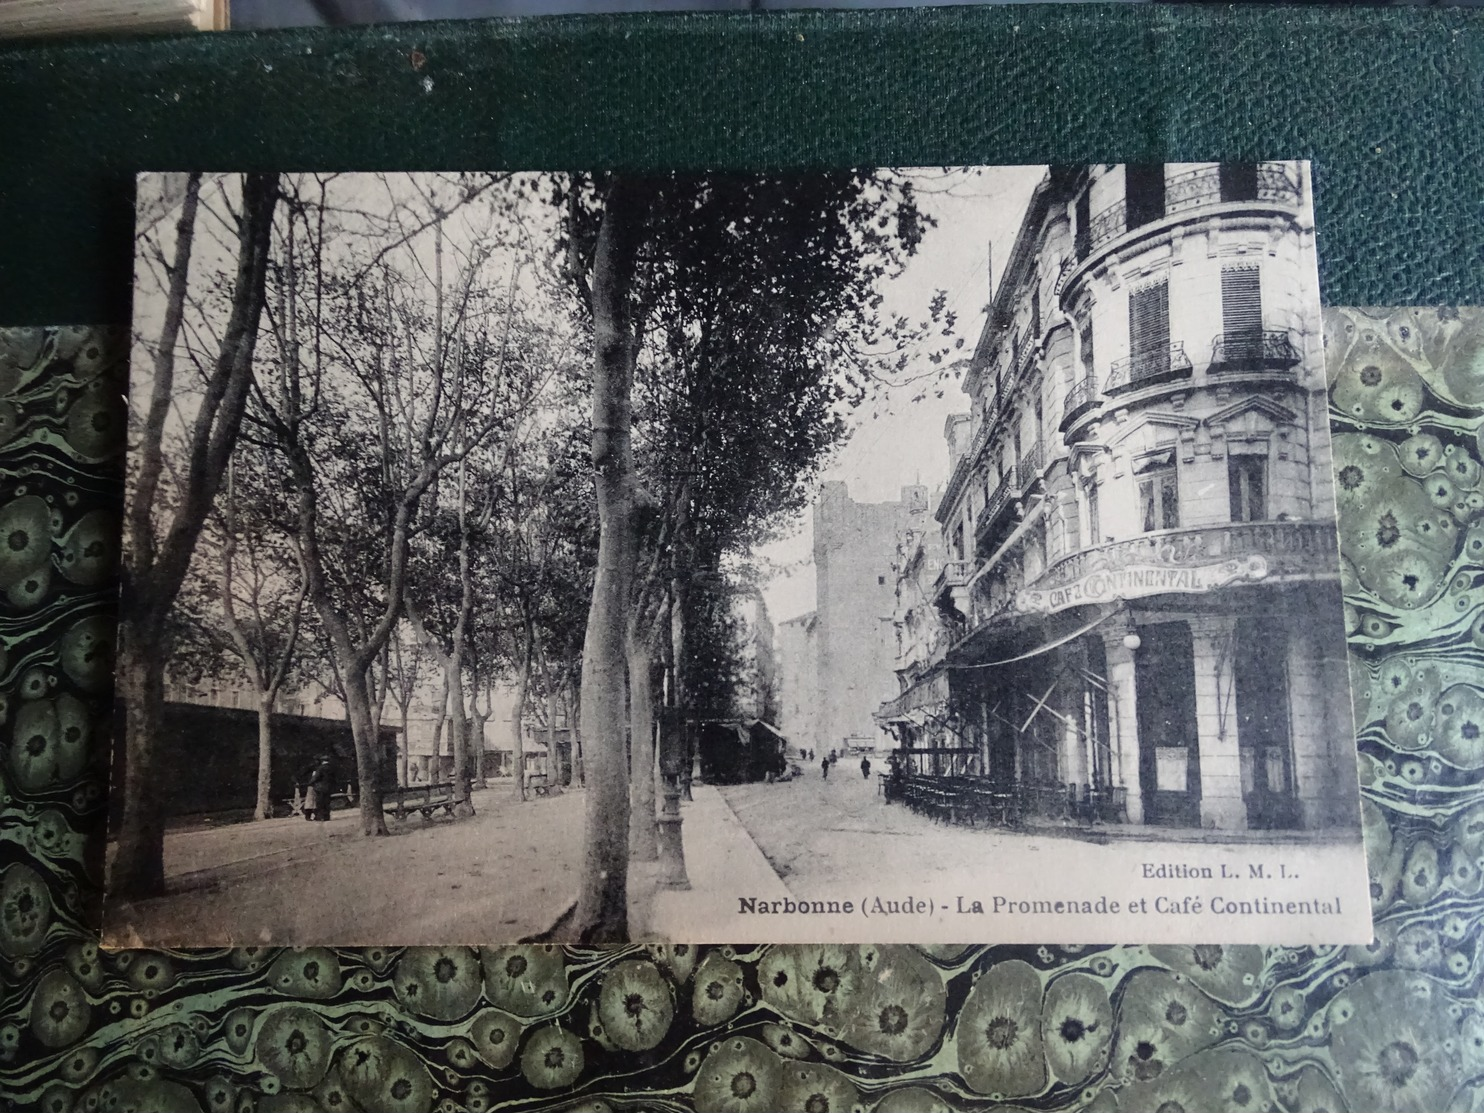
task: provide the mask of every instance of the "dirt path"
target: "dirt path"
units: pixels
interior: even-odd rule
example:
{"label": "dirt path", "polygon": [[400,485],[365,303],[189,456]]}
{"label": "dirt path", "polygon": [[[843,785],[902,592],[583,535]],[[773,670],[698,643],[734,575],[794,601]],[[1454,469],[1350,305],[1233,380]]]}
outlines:
{"label": "dirt path", "polygon": [[505,787],[475,793],[476,816],[461,820],[415,818],[394,826],[390,838],[360,838],[356,812],[337,812],[327,825],[295,818],[169,833],[166,840],[167,896],[110,909],[107,935],[124,946],[132,937],[156,946],[205,946],[235,944],[411,945],[509,941],[547,929],[576,896],[581,857],[583,793],[579,790],[516,804]]}

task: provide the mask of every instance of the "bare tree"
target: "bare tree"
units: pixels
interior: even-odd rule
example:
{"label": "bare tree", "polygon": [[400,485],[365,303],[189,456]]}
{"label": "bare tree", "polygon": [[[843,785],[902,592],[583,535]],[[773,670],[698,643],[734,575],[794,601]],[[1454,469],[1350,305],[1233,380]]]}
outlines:
{"label": "bare tree", "polygon": [[[108,886],[116,896],[128,898],[152,895],[163,889],[163,801],[168,796],[157,757],[163,722],[166,624],[236,441],[247,398],[264,299],[270,239],[279,192],[278,174],[247,174],[241,179],[239,209],[233,218],[235,268],[227,284],[229,311],[213,354],[202,352],[201,382],[189,385],[176,379],[176,359],[180,351],[202,182],[201,175],[191,174],[183,192],[170,261],[160,260],[167,280],[162,324],[154,353],[148,403],[131,424],[134,465],[127,500],[119,663],[119,693],[126,710],[119,834]],[[182,419],[184,450],[176,454],[166,483],[165,446],[170,419],[184,396],[199,387],[193,411]]]}
{"label": "bare tree", "polygon": [[[268,530],[256,525],[243,530],[239,524],[234,462],[229,460],[223,518],[219,596],[223,624],[231,646],[256,697],[258,708],[258,744],[255,819],[269,819],[274,815],[271,797],[273,736],[272,723],[275,704],[295,662],[307,589],[307,578],[299,549],[291,537],[282,547]],[[285,568],[285,547],[293,562],[292,568]],[[244,549],[245,560],[238,561],[239,546]]]}

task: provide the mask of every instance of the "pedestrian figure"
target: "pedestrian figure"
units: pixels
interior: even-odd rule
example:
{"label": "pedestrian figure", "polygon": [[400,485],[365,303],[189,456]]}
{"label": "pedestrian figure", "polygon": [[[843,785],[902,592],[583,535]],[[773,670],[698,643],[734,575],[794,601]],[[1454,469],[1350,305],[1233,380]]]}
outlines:
{"label": "pedestrian figure", "polygon": [[860,765],[863,779],[869,779],[871,764],[868,756],[863,756]]}
{"label": "pedestrian figure", "polygon": [[830,763],[830,758],[827,756],[821,760],[822,776],[823,780],[828,778]]}
{"label": "pedestrian figure", "polygon": [[838,760],[838,754],[837,750],[832,748],[829,754],[829,759],[831,763],[833,763]]}
{"label": "pedestrian figure", "polygon": [[330,817],[330,800],[333,789],[332,764],[330,755],[322,755],[308,776],[303,807],[306,820],[313,821],[328,821]]}

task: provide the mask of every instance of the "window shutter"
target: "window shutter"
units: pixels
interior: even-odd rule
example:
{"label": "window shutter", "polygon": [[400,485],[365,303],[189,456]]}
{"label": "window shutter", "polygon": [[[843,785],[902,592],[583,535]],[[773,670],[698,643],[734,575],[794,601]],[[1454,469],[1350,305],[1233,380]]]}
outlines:
{"label": "window shutter", "polygon": [[1162,281],[1131,293],[1129,302],[1130,324],[1130,351],[1135,358],[1147,357],[1156,353],[1167,352],[1169,348],[1169,307],[1167,282]]}
{"label": "window shutter", "polygon": [[1260,334],[1262,327],[1262,316],[1259,267],[1252,265],[1222,268],[1222,294],[1223,330],[1230,337],[1252,337]]}

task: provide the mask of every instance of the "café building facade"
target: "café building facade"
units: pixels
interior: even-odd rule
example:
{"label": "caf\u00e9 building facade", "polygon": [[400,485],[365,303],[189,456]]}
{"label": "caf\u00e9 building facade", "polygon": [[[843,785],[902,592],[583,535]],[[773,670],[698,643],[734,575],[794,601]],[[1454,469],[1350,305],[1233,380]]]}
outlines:
{"label": "caf\u00e9 building facade", "polygon": [[942,564],[929,590],[939,623],[930,660],[898,673],[901,690],[876,715],[901,743],[897,758],[909,778],[950,767],[1001,805],[988,812],[1002,819],[1077,815],[1109,822],[1224,831],[1253,828],[1308,830],[1354,825],[1354,760],[1308,173],[1301,163],[1052,167],[1033,195],[963,383],[971,408],[946,424],[952,474],[935,512],[942,539]]}

